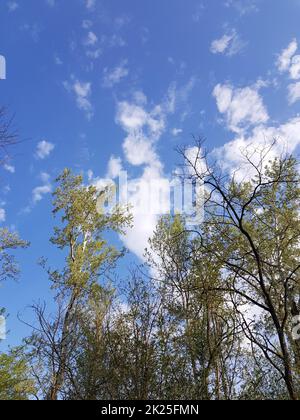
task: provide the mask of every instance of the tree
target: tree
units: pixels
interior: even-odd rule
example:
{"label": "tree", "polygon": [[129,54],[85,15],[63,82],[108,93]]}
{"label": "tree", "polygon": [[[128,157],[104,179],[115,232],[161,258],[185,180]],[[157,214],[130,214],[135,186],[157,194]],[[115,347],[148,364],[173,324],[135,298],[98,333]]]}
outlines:
{"label": "tree", "polygon": [[6,162],[9,151],[10,148],[18,143],[18,138],[16,130],[13,127],[13,118],[8,117],[8,113],[5,107],[0,107],[0,163],[1,165]]}
{"label": "tree", "polygon": [[[33,382],[27,377],[28,369],[25,358],[20,349],[13,349],[9,354],[0,353],[0,400],[9,400],[28,399],[34,393]],[[0,230],[0,283],[7,280],[14,280],[18,277],[20,270],[13,251],[26,248],[29,246],[28,242],[22,240],[16,232],[10,232],[8,228],[2,227]],[[0,164],[4,164],[6,160],[9,148],[17,143],[17,135],[12,129],[12,119],[8,119],[6,110],[2,107],[0,110]],[[0,315],[2,318],[5,314],[4,308],[0,308]]]}
{"label": "tree", "polygon": [[299,312],[299,221],[300,186],[296,160],[290,156],[268,161],[270,149],[245,151],[244,155],[247,173],[253,175],[246,181],[236,181],[237,175],[227,176],[219,170],[210,166],[199,143],[197,150],[192,159],[189,154],[184,153],[187,164],[192,170],[192,178],[204,183],[207,191],[206,208],[207,216],[203,227],[198,229],[199,243],[206,253],[213,255],[223,266],[224,273],[222,285],[211,290],[226,292],[230,297],[236,312],[240,318],[245,338],[256,348],[284,382],[289,396],[293,400],[300,399],[298,356],[299,344],[291,339],[291,319],[294,314]]}
{"label": "tree", "polygon": [[109,390],[111,390],[114,382],[113,377],[113,373],[109,362],[111,358],[109,342],[109,331],[111,331],[111,313],[115,296],[115,291],[96,285],[91,292],[88,300],[85,306],[78,315],[79,339],[77,343],[75,360],[73,366],[71,374],[72,376],[69,382],[67,392],[67,399],[72,400],[91,400],[106,399],[111,397]]}
{"label": "tree", "polygon": [[50,400],[58,399],[67,380],[72,380],[71,368],[76,352],[76,347],[79,337],[77,333],[79,326],[78,321],[95,288],[101,287],[100,280],[124,253],[110,246],[105,239],[105,233],[110,231],[121,233],[124,227],[130,224],[131,219],[127,210],[116,207],[111,214],[105,214],[99,206],[98,200],[103,193],[98,191],[94,186],[84,186],[82,177],[73,175],[67,168],[57,180],[58,186],[54,194],[54,216],[61,214],[61,225],[55,228],[51,242],[61,250],[66,252],[65,263],[63,270],[48,271],[52,286],[56,293],[56,301],[58,305],[58,310],[55,318],[49,321],[45,315],[45,307],[35,307],[38,318],[39,327],[33,336],[31,342],[38,358],[43,364],[42,380],[40,372],[34,372],[43,386],[48,382],[48,387],[45,397]]}
{"label": "tree", "polygon": [[[11,232],[6,228],[0,228],[0,282],[9,279],[15,279],[19,273],[19,269],[15,259],[11,252],[13,250],[21,248],[25,248],[29,245],[28,242],[21,240],[17,233]],[[4,107],[0,107],[0,165],[4,164],[10,147],[14,145],[18,142],[17,134],[12,127],[13,118],[8,118],[6,109]]]}
{"label": "tree", "polygon": [[217,290],[222,280],[221,272],[222,264],[211,254],[205,253],[198,243],[197,238],[186,230],[184,220],[179,216],[171,217],[167,216],[161,219],[151,242],[152,252],[155,258],[150,258],[151,264],[157,274],[157,280],[160,284],[161,292],[164,296],[164,303],[170,315],[175,317],[177,326],[176,331],[177,352],[181,353],[185,362],[186,370],[189,386],[182,384],[185,392],[184,398],[205,399],[228,399],[233,395],[232,378],[235,374],[236,360],[239,347],[239,337],[237,320],[221,289]]}
{"label": "tree", "polygon": [[[90,303],[85,318],[81,320],[82,339],[79,346],[75,369],[75,377],[70,388],[70,398],[100,400],[106,399],[123,400],[132,400],[151,399],[159,397],[158,386],[159,366],[157,333],[160,310],[160,296],[155,293],[156,289],[149,279],[137,270],[132,270],[130,278],[127,284],[123,285],[122,302],[120,297],[111,292],[110,299],[105,301],[102,296],[93,295],[95,299]],[[79,384],[76,388],[73,383]]]}
{"label": "tree", "polygon": [[14,250],[28,247],[28,242],[21,240],[17,233],[12,233],[6,228],[0,228],[0,282],[6,280],[12,279],[16,279],[19,274],[19,267],[14,256],[10,251]]}
{"label": "tree", "polygon": [[21,348],[14,349],[8,354],[0,354],[0,400],[27,400],[33,397],[36,392],[33,380],[30,377],[28,362]]}
{"label": "tree", "polygon": [[[15,279],[19,273],[19,269],[15,259],[11,252],[16,249],[25,248],[29,245],[28,242],[21,240],[17,233],[11,232],[6,228],[0,228],[0,282],[9,279]],[[17,133],[13,130],[12,125],[13,119],[8,118],[6,109],[4,107],[0,107],[0,164],[5,163],[9,148],[18,142]]]}

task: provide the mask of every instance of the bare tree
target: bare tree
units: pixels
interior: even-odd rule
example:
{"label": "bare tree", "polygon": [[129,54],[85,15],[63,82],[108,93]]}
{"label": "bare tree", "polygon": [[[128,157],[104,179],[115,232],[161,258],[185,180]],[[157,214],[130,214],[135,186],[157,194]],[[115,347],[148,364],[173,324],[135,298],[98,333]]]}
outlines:
{"label": "bare tree", "polygon": [[6,163],[9,153],[9,149],[13,146],[19,143],[18,134],[13,125],[14,118],[8,116],[8,110],[4,107],[0,107],[0,164]]}

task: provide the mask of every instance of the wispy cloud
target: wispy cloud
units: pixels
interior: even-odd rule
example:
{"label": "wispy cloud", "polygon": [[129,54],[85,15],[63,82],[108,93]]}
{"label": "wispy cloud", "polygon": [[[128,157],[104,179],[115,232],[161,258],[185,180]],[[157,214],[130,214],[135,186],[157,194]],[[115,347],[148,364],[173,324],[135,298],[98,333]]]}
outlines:
{"label": "wispy cloud", "polygon": [[19,3],[15,1],[11,0],[13,1],[8,1],[7,5],[9,12],[15,12],[19,7]]}
{"label": "wispy cloud", "polygon": [[225,4],[225,7],[234,9],[238,12],[240,16],[242,16],[259,11],[258,2],[258,0],[226,0],[224,4]]}
{"label": "wispy cloud", "polygon": [[225,34],[220,38],[213,41],[211,45],[211,52],[214,54],[223,54],[230,57],[235,55],[242,51],[245,48],[246,44],[240,37],[236,30],[232,29]]}
{"label": "wispy cloud", "polygon": [[127,77],[129,73],[129,69],[127,68],[128,60],[123,60],[118,66],[112,69],[105,68],[103,74],[104,72],[103,79],[103,86],[107,88],[110,88],[120,83],[123,79]]}
{"label": "wispy cloud", "polygon": [[89,47],[93,46],[98,42],[98,38],[96,34],[92,31],[89,31],[84,41],[84,45],[89,46]]}
{"label": "wispy cloud", "polygon": [[55,145],[51,143],[44,140],[38,143],[37,148],[35,153],[35,157],[38,159],[43,160],[49,156],[54,149],[55,147]]}
{"label": "wispy cloud", "polygon": [[216,100],[218,109],[221,114],[224,115],[228,129],[234,132],[240,133],[247,129],[256,125],[266,123],[269,119],[268,112],[264,104],[263,100],[258,91],[259,86],[253,86],[242,88],[235,88],[229,84],[221,85],[223,84],[219,84],[214,88],[213,95]]}
{"label": "wispy cloud", "polygon": [[40,178],[42,182],[43,183],[39,186],[33,189],[32,194],[32,201],[34,205],[41,201],[45,195],[49,194],[52,190],[52,186],[50,180],[50,174],[44,172],[40,174]]}
{"label": "wispy cloud", "polygon": [[109,161],[107,171],[107,175],[106,175],[108,179],[113,179],[117,178],[122,170],[122,159],[119,157],[111,156],[110,160]]}
{"label": "wispy cloud", "polygon": [[20,30],[25,32],[28,33],[34,42],[38,42],[40,38],[40,35],[42,30],[41,26],[37,23],[31,23],[33,24],[24,23],[20,28]]}
{"label": "wispy cloud", "polygon": [[6,212],[4,208],[0,208],[0,223],[4,223],[6,220]]}
{"label": "wispy cloud", "polygon": [[11,173],[12,174],[16,173],[15,172],[15,167],[9,163],[5,162],[3,166],[6,171]]}
{"label": "wispy cloud", "polygon": [[54,7],[56,3],[56,0],[46,0],[46,2],[50,7]]}
{"label": "wispy cloud", "polygon": [[72,93],[75,97],[76,103],[78,108],[84,112],[86,116],[89,120],[93,117],[94,113],[93,107],[91,101],[92,86],[91,82],[83,82],[78,80],[71,76],[71,82],[67,81],[63,82],[63,85],[68,92]]}
{"label": "wispy cloud", "polygon": [[33,209],[39,202],[43,200],[43,198],[52,192],[52,189],[51,178],[49,174],[45,172],[41,172],[39,176],[40,181],[41,183],[31,191],[31,199],[29,205],[21,210],[20,214],[26,214],[30,213]]}
{"label": "wispy cloud", "polygon": [[293,39],[289,45],[284,49],[278,57],[277,62],[277,67],[281,73],[288,72],[291,79],[296,80],[300,79],[300,55],[296,55],[298,48],[298,43],[296,39]]}
{"label": "wispy cloud", "polygon": [[300,82],[295,83],[291,84],[288,87],[288,100],[291,105],[299,101],[300,99]]}
{"label": "wispy cloud", "polygon": [[85,4],[87,9],[91,11],[95,9],[96,5],[96,0],[85,0]]}

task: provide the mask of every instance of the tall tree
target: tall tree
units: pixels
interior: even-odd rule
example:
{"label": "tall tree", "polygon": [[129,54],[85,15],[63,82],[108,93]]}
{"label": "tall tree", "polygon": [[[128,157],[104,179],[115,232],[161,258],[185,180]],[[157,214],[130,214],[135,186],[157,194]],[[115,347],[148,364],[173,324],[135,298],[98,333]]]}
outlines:
{"label": "tall tree", "polygon": [[[12,400],[27,399],[34,394],[33,382],[29,379],[28,371],[28,367],[25,356],[20,349],[13,349],[8,354],[0,353],[0,400]],[[0,227],[0,283],[6,280],[16,280],[20,272],[19,266],[15,257],[14,251],[28,247],[28,242],[22,240],[16,232],[11,232],[7,227]],[[8,117],[6,109],[3,107],[0,108],[0,166],[6,163],[10,147],[14,145],[18,142],[17,134],[12,127],[12,119]],[[1,318],[5,316],[5,312],[4,308],[0,308],[0,314]]]}
{"label": "tall tree", "polygon": [[[184,219],[176,216],[162,218],[151,242],[154,259],[152,259],[161,289],[165,297],[164,302],[170,314],[176,317],[177,323],[177,338],[179,331],[183,331],[180,341],[181,345],[181,352],[184,356],[189,382],[189,388],[185,398],[189,395],[195,399],[230,398],[234,391],[229,373],[235,375],[236,357],[239,342],[238,325],[231,307],[227,303],[222,290],[217,291],[222,279],[221,274],[222,264],[212,255],[204,252],[194,235],[190,234],[185,228]],[[210,289],[214,287],[214,292]]]}
{"label": "tall tree", "polygon": [[111,231],[121,233],[124,227],[130,224],[131,219],[126,209],[116,207],[111,214],[105,214],[104,210],[99,205],[99,198],[102,194],[93,186],[85,186],[82,177],[73,175],[70,170],[65,170],[57,180],[58,186],[54,194],[54,216],[61,214],[61,225],[56,227],[51,242],[66,254],[65,263],[63,270],[48,271],[52,285],[57,294],[56,299],[59,308],[54,321],[47,320],[44,312],[41,308],[37,308],[40,327],[34,336],[32,342],[39,356],[46,361],[48,387],[46,398],[50,400],[58,399],[67,379],[71,380],[70,370],[77,341],[78,320],[82,309],[87,303],[92,293],[99,284],[108,269],[114,265],[116,261],[123,253],[108,244],[104,234]]}
{"label": "tall tree", "polygon": [[205,184],[207,192],[206,208],[207,216],[203,227],[198,230],[201,247],[216,258],[223,266],[224,273],[222,286],[211,290],[222,290],[231,296],[232,303],[241,320],[244,336],[275,370],[285,384],[289,397],[294,400],[299,399],[298,343],[291,340],[291,319],[294,314],[299,313],[299,241],[300,237],[299,218],[300,180],[295,159],[289,156],[268,161],[270,149],[245,151],[247,181],[237,181],[237,175],[229,176],[210,166],[208,161],[203,165],[204,156],[201,143],[192,160],[189,154],[184,154],[187,164],[192,170],[192,178]]}

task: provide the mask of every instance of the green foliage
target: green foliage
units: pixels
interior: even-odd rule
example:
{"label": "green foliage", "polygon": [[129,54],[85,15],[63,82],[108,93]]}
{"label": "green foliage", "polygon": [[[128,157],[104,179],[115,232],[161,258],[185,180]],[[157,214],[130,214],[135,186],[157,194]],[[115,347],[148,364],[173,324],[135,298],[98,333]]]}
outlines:
{"label": "green foliage", "polygon": [[1,228],[0,231],[0,282],[4,280],[10,279],[14,279],[18,276],[19,272],[19,268],[14,256],[11,252],[18,249],[22,248],[26,248],[29,244],[19,238],[18,234],[10,232],[7,228]]}
{"label": "green foliage", "polygon": [[[0,357],[0,395],[2,399],[27,399],[36,394],[44,399],[95,400],[167,399],[226,400],[300,399],[300,342],[292,336],[293,317],[300,315],[300,249],[300,180],[297,161],[292,157],[274,159],[266,165],[263,158],[259,163],[247,156],[247,163],[254,174],[251,180],[238,181],[236,176],[225,176],[215,168],[199,178],[205,182],[206,196],[206,216],[202,225],[189,230],[182,216],[161,216],[149,245],[147,264],[131,270],[129,279],[117,281],[107,277],[125,251],[111,246],[108,239],[111,233],[122,234],[132,222],[127,210],[118,207],[110,214],[106,214],[103,207],[104,195],[93,186],[84,185],[83,178],[66,169],[57,180],[58,186],[54,194],[54,215],[59,221],[51,241],[60,250],[64,264],[61,270],[47,270],[56,294],[57,312],[48,318],[45,307],[36,307],[39,327],[28,342],[30,351],[25,358],[19,349]],[[8,250],[27,245],[4,229],[1,234],[3,254]],[[3,264],[6,279],[18,273],[13,264]],[[39,385],[38,392],[34,390],[32,375]]]}
{"label": "green foliage", "polygon": [[0,354],[0,400],[27,400],[33,398],[36,392],[33,380],[30,377],[28,363],[22,349],[18,348],[13,350],[8,354]]}
{"label": "green foliage", "polygon": [[[124,254],[124,250],[119,251],[108,243],[105,237],[110,232],[122,233],[125,227],[130,225],[131,219],[127,209],[116,207],[110,214],[106,214],[100,204],[103,191],[99,192],[94,186],[85,186],[82,177],[74,175],[70,170],[66,169],[57,179],[58,186],[54,194],[53,212],[54,216],[60,216],[60,224],[55,229],[51,242],[64,252],[65,258],[64,268],[60,271],[48,271],[52,286],[57,292],[56,299],[58,306],[57,316],[50,322],[45,317],[45,312],[43,308],[37,306],[36,311],[40,325],[41,334],[35,334],[32,338],[33,353],[36,357],[36,362],[38,366],[46,364],[51,370],[44,372],[42,382],[48,385],[48,389],[44,391],[47,399],[54,400],[62,397],[62,393],[66,383],[72,374],[70,365],[78,351],[77,347],[81,339],[82,320],[86,317],[84,307],[89,313],[99,305],[103,306],[103,302],[97,302],[95,307],[91,306],[96,297],[100,298],[106,295],[104,284],[101,284],[101,278],[105,278],[107,272],[113,268],[117,260]],[[40,348],[39,341],[44,342],[44,347]]]}
{"label": "green foliage", "polygon": [[112,214],[105,215],[98,205],[98,200],[102,193],[93,186],[86,187],[83,183],[82,177],[73,175],[67,168],[57,180],[59,185],[54,194],[54,215],[61,215],[61,226],[55,228],[55,234],[50,241],[62,250],[68,249],[68,255],[66,261],[66,267],[63,273],[59,276],[57,272],[54,272],[52,278],[55,286],[61,286],[71,288],[76,287],[83,290],[92,286],[98,282],[99,275],[104,272],[107,268],[112,266],[123,253],[110,246],[104,238],[106,232],[113,231],[119,233],[123,232],[124,227],[130,225],[131,219],[127,210],[117,207]]}

